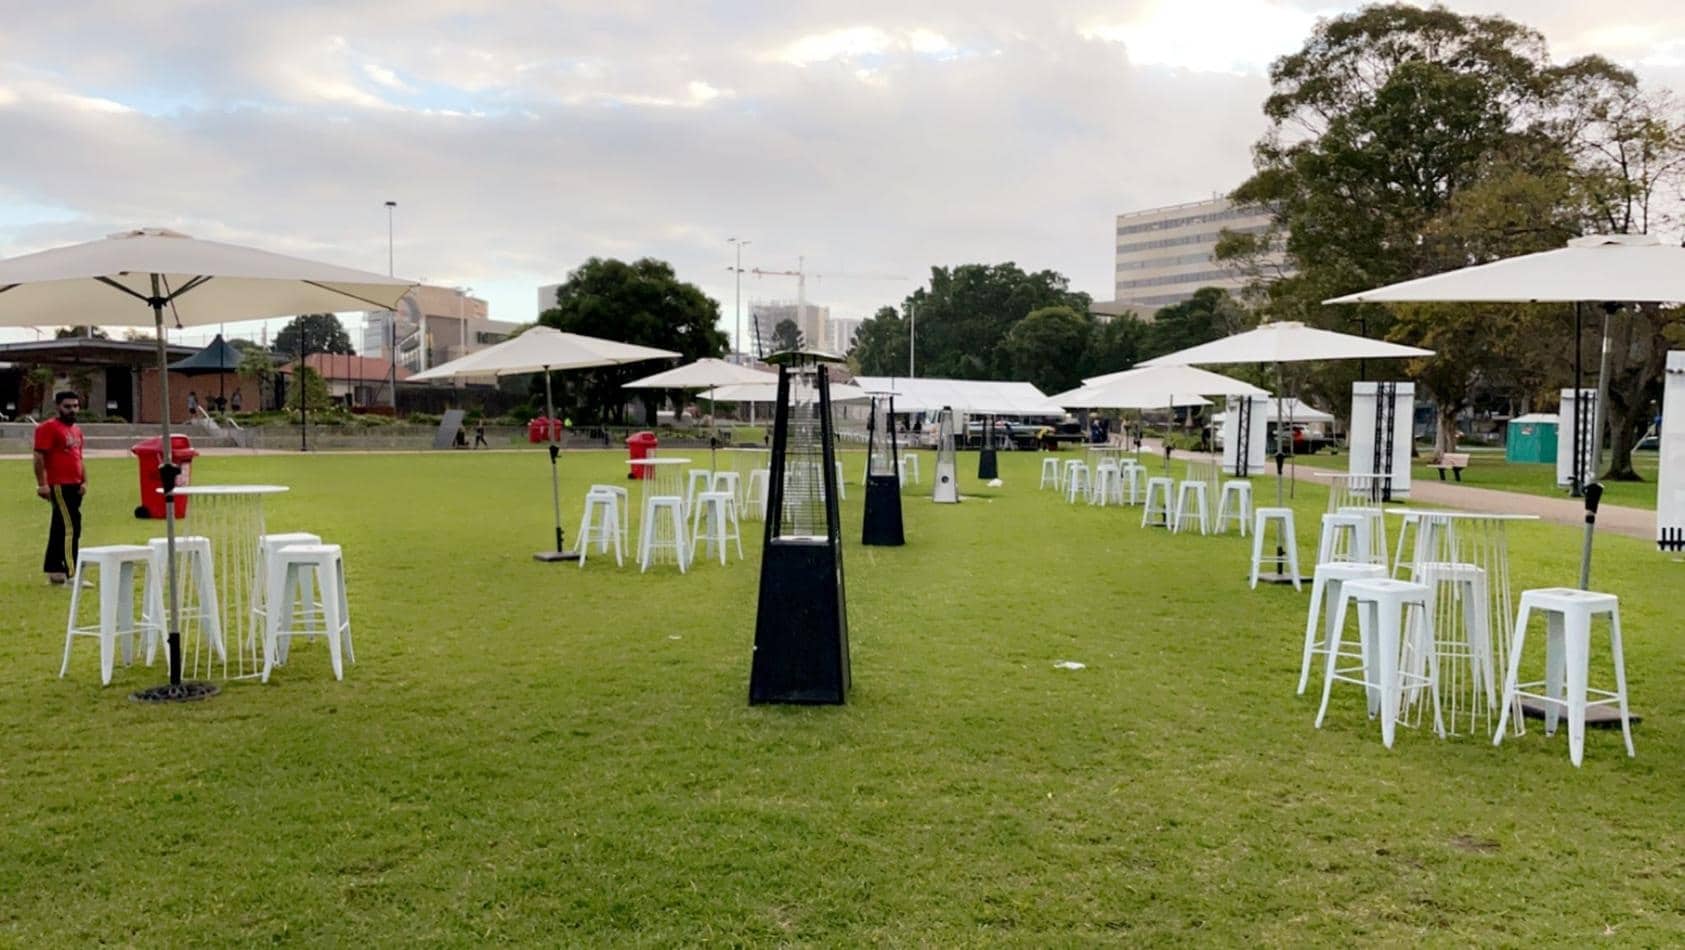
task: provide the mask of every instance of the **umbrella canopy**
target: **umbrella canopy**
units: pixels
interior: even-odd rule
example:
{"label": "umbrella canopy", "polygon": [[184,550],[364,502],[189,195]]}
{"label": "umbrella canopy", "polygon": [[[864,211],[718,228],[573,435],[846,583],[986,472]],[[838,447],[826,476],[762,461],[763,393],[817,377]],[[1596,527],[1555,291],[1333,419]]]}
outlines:
{"label": "umbrella canopy", "polygon": [[204,373],[222,373],[229,372],[239,369],[242,353],[225,341],[222,335],[218,334],[208,346],[190,356],[169,365],[171,371],[189,374]]}
{"label": "umbrella canopy", "polygon": [[[1151,392],[1161,395],[1167,392],[1203,395],[1268,396],[1267,390],[1235,378],[1185,365],[1166,364],[1162,365],[1148,365],[1085,380],[1083,389],[1097,393],[1106,392],[1126,393],[1137,392]],[[1095,404],[1094,408],[1111,408],[1102,404]]]}
{"label": "umbrella canopy", "polygon": [[1330,299],[1325,303],[1424,302],[1685,302],[1685,248],[1666,244],[1653,235],[1594,235],[1572,239],[1566,247],[1477,265]]}
{"label": "umbrella canopy", "polygon": [[598,367],[682,356],[676,352],[565,332],[544,326],[535,326],[511,339],[411,376],[410,381],[424,381],[468,377],[523,374]]}
{"label": "umbrella canopy", "polygon": [[[167,229],[140,229],[113,234],[105,239],[53,249],[0,261],[0,326],[57,323],[134,326],[151,324],[155,328],[159,373],[162,446],[174,446],[170,433],[165,310],[176,327],[350,309],[393,309],[415,282],[223,243],[199,240]],[[165,499],[169,686],[136,695],[162,699],[194,698],[205,693],[181,684],[180,613],[173,494],[177,472],[172,452],[166,452],[161,473]]]}
{"label": "umbrella canopy", "polygon": [[715,358],[704,358],[694,362],[623,384],[623,388],[702,389],[747,384],[777,384],[777,374],[739,365]]}
{"label": "umbrella canopy", "polygon": [[169,311],[169,323],[180,327],[321,312],[394,308],[414,282],[234,245],[196,239],[168,229],[141,229],[114,234],[104,239],[0,260],[0,325],[84,324],[142,326],[155,324],[154,310],[138,304],[160,300]]}
{"label": "umbrella canopy", "polygon": [[1299,322],[1283,321],[1263,324],[1251,330],[1145,361],[1141,366],[1203,364],[1278,363],[1354,359],[1410,358],[1434,355],[1429,350],[1311,327]]}

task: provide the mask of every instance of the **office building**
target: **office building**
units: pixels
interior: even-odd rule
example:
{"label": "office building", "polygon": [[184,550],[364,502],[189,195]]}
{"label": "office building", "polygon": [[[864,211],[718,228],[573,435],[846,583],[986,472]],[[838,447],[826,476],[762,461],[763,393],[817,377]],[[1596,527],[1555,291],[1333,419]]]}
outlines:
{"label": "office building", "polygon": [[470,295],[463,289],[422,285],[414,289],[401,300],[397,311],[375,311],[366,313],[361,355],[391,362],[392,325],[396,322],[397,366],[415,372],[455,359],[509,338],[518,325],[489,319],[487,301]]}
{"label": "office building", "polygon": [[750,317],[753,322],[752,333],[758,334],[746,342],[751,348],[757,345],[765,352],[772,352],[773,333],[778,325],[787,320],[793,320],[800,331],[804,345],[823,347],[830,341],[830,323],[829,308],[808,302],[799,307],[795,301],[751,301],[749,305]]}
{"label": "office building", "polygon": [[829,322],[830,335],[826,348],[831,352],[838,354],[847,354],[852,347],[855,335],[862,324],[864,320],[853,318],[832,318]]}
{"label": "office building", "polygon": [[1236,205],[1226,198],[1220,198],[1118,214],[1115,235],[1115,300],[1156,308],[1181,303],[1202,287],[1215,286],[1236,292],[1246,284],[1246,278],[1238,269],[1215,260],[1215,247],[1224,230],[1248,234],[1263,234],[1269,230],[1272,216],[1263,209]]}

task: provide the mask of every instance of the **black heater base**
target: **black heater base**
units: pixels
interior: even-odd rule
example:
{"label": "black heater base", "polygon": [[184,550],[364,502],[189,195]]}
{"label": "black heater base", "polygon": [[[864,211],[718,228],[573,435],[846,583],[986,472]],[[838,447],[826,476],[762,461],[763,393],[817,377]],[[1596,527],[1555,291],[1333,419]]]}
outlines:
{"label": "black heater base", "polygon": [[902,546],[905,542],[899,480],[894,476],[880,475],[876,476],[868,475],[863,520],[862,544],[874,546]]}
{"label": "black heater base", "polygon": [[768,542],[764,549],[750,689],[750,704],[844,704],[850,681],[849,654],[838,551],[826,539],[801,540],[778,539]]}
{"label": "black heater base", "polygon": [[997,449],[985,448],[980,451],[977,478],[985,481],[994,479],[998,477]]}

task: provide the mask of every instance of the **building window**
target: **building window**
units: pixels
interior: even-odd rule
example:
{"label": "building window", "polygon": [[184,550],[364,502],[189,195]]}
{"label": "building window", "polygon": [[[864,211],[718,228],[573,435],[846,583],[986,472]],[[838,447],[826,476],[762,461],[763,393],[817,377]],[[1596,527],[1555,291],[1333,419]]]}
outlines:
{"label": "building window", "polygon": [[1141,287],[1164,286],[1180,284],[1198,284],[1203,285],[1219,281],[1234,281],[1238,275],[1224,270],[1207,270],[1173,275],[1122,281],[1117,281],[1116,288],[1120,297],[1128,296],[1121,292],[1131,288]]}

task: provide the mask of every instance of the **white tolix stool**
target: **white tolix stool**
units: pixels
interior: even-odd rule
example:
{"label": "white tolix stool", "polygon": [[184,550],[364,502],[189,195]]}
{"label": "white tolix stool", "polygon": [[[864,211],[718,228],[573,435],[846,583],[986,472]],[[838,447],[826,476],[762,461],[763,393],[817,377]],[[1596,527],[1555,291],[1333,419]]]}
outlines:
{"label": "white tolix stool", "polygon": [[[264,534],[257,539],[256,557],[248,600],[251,606],[248,621],[248,635],[253,642],[261,643],[265,634],[268,599],[268,561],[276,552],[288,546],[321,544],[322,540],[318,535],[305,532]],[[299,577],[300,588],[287,589],[283,594],[288,605],[301,598],[306,608],[318,607],[312,585],[312,578],[307,574]]]}
{"label": "white tolix stool", "polygon": [[681,573],[687,572],[688,560],[682,497],[653,495],[646,498],[641,522],[638,555],[641,572],[646,572],[663,551],[672,551]]}
{"label": "white tolix stool", "polygon": [[[355,662],[346,592],[342,547],[332,544],[295,544],[282,547],[268,555],[266,569],[266,603],[270,606],[265,615],[263,682],[268,682],[274,667],[286,663],[292,637],[321,634],[327,642],[332,670],[335,680],[342,680],[344,661]],[[313,604],[306,600],[302,607],[291,600],[290,591],[308,588],[306,575],[313,575],[314,588],[320,592],[321,602]],[[309,626],[296,626],[300,619],[307,619]]]}
{"label": "white tolix stool", "polygon": [[846,500],[846,480],[844,474],[844,467],[842,461],[839,459],[835,461],[835,468],[838,497],[840,501]]}
{"label": "white tolix stool", "polygon": [[[145,614],[144,600],[137,617],[135,598],[136,569],[143,571],[143,580],[150,585],[154,562],[150,547],[141,545],[112,545],[81,548],[77,554],[60,677],[67,675],[72,643],[76,637],[93,637],[99,642],[102,685],[109,685],[113,672],[116,648],[121,643],[125,666],[132,662],[136,636],[144,636],[149,643],[162,632]],[[98,570],[99,613],[97,622],[89,627],[77,623],[81,593],[89,579],[85,569],[90,567]]]}
{"label": "white tolix stool", "polygon": [[600,553],[606,554],[612,546],[617,566],[623,566],[623,538],[621,524],[620,497],[611,491],[594,488],[587,492],[584,502],[581,522],[576,538],[580,569],[585,566],[591,544],[596,542]]}
{"label": "white tolix stool", "polygon": [[767,510],[770,475],[768,468],[760,467],[750,470],[744,493],[743,510],[747,518],[765,520]]}
{"label": "white tolix stool", "polygon": [[1057,457],[1050,455],[1042,456],[1039,489],[1044,490],[1052,486],[1057,491],[1061,486],[1060,461]]}
{"label": "white tolix stool", "polygon": [[1142,493],[1146,476],[1144,467],[1132,459],[1124,459],[1121,468],[1121,483],[1124,489],[1125,503],[1132,506],[1142,503]]}
{"label": "white tolix stool", "polygon": [[729,492],[709,492],[698,496],[692,516],[690,552],[702,551],[705,556],[717,547],[721,565],[727,564],[727,542],[735,543],[739,560],[743,559],[740,527],[735,499]]}
{"label": "white tolix stool", "polygon": [[1086,500],[1092,491],[1089,467],[1084,462],[1078,461],[1067,462],[1065,491],[1067,496],[1067,503],[1074,504],[1080,499]]}
{"label": "white tolix stool", "polygon": [[684,500],[684,511],[687,518],[693,507],[695,498],[698,493],[711,490],[713,482],[713,471],[693,468],[687,470],[687,485]]}
{"label": "white tolix stool", "polygon": [[[1635,755],[1630,725],[1618,603],[1616,595],[1564,588],[1548,588],[1522,591],[1502,701],[1502,710],[1493,745],[1501,744],[1511,711],[1523,696],[1545,704],[1545,734],[1553,735],[1563,712],[1567,711],[1570,760],[1578,768],[1583,759],[1585,716],[1588,706],[1617,705],[1628,757]],[[1593,616],[1606,615],[1609,620],[1611,657],[1614,669],[1615,691],[1593,689],[1588,686],[1590,629]],[[1546,680],[1518,683],[1519,666],[1531,613],[1544,613],[1547,619]],[[1529,691],[1544,687],[1543,693]]]}
{"label": "white tolix stool", "polygon": [[[226,661],[226,653],[221,614],[214,578],[214,564],[210,539],[202,536],[178,536],[176,540],[179,622],[190,619],[195,621],[208,640],[214,657]],[[146,641],[145,663],[150,667],[154,662],[157,648],[168,632],[169,617],[166,604],[168,580],[167,565],[167,538],[152,538],[147,544],[154,557],[147,581],[146,617],[149,622],[149,635]],[[195,594],[190,602],[187,591]]]}
{"label": "white tolix stool", "polygon": [[1384,566],[1388,566],[1388,540],[1386,531],[1384,509],[1373,507],[1345,506],[1338,509],[1338,514],[1346,516],[1355,516],[1363,519],[1364,525],[1360,534],[1367,542],[1361,555],[1353,559]]}
{"label": "white tolix stool", "polygon": [[[613,494],[616,500],[615,510],[622,548],[629,553],[630,549],[629,528],[630,519],[629,492],[623,485],[596,483],[590,486],[589,491]],[[723,473],[735,477],[736,473]]]}
{"label": "white tolix stool", "polygon": [[1122,504],[1121,470],[1115,462],[1107,460],[1099,463],[1095,469],[1089,500],[1091,505],[1104,506],[1111,504]]}
{"label": "white tolix stool", "polygon": [[1231,519],[1238,527],[1241,538],[1246,536],[1252,513],[1252,500],[1251,483],[1245,480],[1235,479],[1223,482],[1216,514],[1215,533],[1224,534]]}
{"label": "white tolix stool", "polygon": [[1324,514],[1321,518],[1321,532],[1316,563],[1368,563],[1364,554],[1368,539],[1366,521],[1360,515]]}
{"label": "white tolix stool", "polygon": [[1145,504],[1143,510],[1142,527],[1170,527],[1174,514],[1173,495],[1175,484],[1174,480],[1168,477],[1150,477],[1146,483]]}
{"label": "white tolix stool", "polygon": [[1207,487],[1205,481],[1185,480],[1179,483],[1174,514],[1171,527],[1172,533],[1180,533],[1190,517],[1190,507],[1197,507],[1196,523],[1202,535],[1209,535],[1209,517]]}
{"label": "white tolix stool", "polygon": [[903,480],[910,471],[912,484],[922,484],[919,460],[920,456],[916,453],[908,452],[901,455],[901,469]]}
{"label": "white tolix stool", "polygon": [[[1437,657],[1434,652],[1433,634],[1426,621],[1430,589],[1423,584],[1383,578],[1344,581],[1327,643],[1324,689],[1315,724],[1320,729],[1325,718],[1333,684],[1336,680],[1365,687],[1371,709],[1378,703],[1383,744],[1391,749],[1403,703],[1403,691],[1426,689],[1431,693],[1436,735],[1446,737],[1439,702]],[[1354,605],[1358,614],[1361,666],[1338,667],[1337,658],[1351,656],[1342,647],[1347,608]],[[1423,673],[1408,673],[1402,660],[1407,647],[1423,658]]]}
{"label": "white tolix stool", "polygon": [[[1326,650],[1325,642],[1333,638],[1332,627],[1337,617],[1337,608],[1345,581],[1385,578],[1386,570],[1378,565],[1342,563],[1325,563],[1316,565],[1308,613],[1297,693],[1301,696],[1306,690],[1314,655],[1323,654]],[[1367,667],[1367,656],[1362,660]],[[1319,630],[1319,619],[1323,622]]]}
{"label": "white tolix stool", "polygon": [[[1254,510],[1253,545],[1251,564],[1250,587],[1256,589],[1260,576],[1261,568],[1266,564],[1275,566],[1278,572],[1284,570],[1289,571],[1295,591],[1302,589],[1299,567],[1293,509],[1284,507],[1261,507]],[[1264,552],[1268,524],[1275,522],[1280,526],[1282,551],[1267,556]]]}

